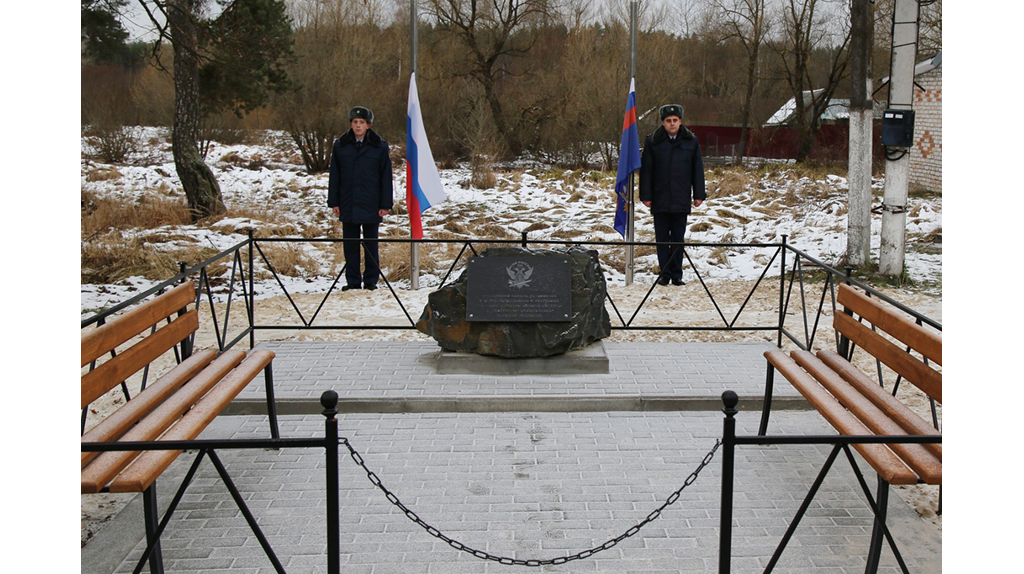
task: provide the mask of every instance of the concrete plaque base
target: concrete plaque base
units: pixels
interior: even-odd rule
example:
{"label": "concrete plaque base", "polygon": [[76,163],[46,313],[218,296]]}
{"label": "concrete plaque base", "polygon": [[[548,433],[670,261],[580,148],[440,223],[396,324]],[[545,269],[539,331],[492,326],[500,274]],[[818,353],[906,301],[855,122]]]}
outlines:
{"label": "concrete plaque base", "polygon": [[437,362],[437,373],[442,374],[518,375],[559,375],[582,374],[607,374],[609,370],[609,362],[603,342],[597,341],[584,348],[549,357],[508,358],[480,355],[468,352],[440,351]]}

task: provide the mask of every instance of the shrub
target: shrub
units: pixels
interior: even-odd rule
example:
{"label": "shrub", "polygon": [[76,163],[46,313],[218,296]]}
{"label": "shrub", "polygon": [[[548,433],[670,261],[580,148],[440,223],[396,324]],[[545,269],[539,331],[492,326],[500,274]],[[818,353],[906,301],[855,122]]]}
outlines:
{"label": "shrub", "polygon": [[99,126],[92,129],[93,135],[87,139],[98,157],[108,163],[122,163],[130,156],[140,151],[142,147],[141,138],[141,131],[138,127],[120,126]]}

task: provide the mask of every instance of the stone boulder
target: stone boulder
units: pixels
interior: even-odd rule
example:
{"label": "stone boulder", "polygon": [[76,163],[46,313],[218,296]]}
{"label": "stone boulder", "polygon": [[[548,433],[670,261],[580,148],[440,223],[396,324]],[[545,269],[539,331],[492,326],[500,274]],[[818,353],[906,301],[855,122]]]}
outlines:
{"label": "stone boulder", "polygon": [[429,295],[427,304],[416,325],[417,329],[437,340],[442,349],[449,351],[460,351],[511,358],[543,357],[562,354],[568,351],[582,348],[609,335],[611,330],[609,315],[604,304],[606,296],[606,282],[599,263],[597,251],[574,247],[564,250],[515,247],[488,248],[481,257],[569,256],[571,264],[571,316],[569,320],[556,322],[471,322],[466,319],[468,274],[465,270],[456,281]]}

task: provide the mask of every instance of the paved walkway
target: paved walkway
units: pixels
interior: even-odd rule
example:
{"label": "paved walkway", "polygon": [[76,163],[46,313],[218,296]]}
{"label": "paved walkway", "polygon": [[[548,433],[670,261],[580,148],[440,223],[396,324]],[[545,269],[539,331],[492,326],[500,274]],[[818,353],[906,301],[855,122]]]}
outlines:
{"label": "paved walkway", "polygon": [[[471,548],[518,559],[551,559],[598,546],[640,523],[680,486],[722,435],[721,391],[733,388],[743,397],[756,397],[764,383],[763,344],[607,343],[611,369],[607,375],[515,376],[435,375],[436,347],[423,343],[272,342],[259,345],[277,351],[274,368],[277,397],[295,413],[280,417],[283,437],[321,437],[324,419],[315,402],[323,390],[334,389],[350,407],[339,417],[341,432],[391,491],[427,523]],[[717,457],[663,514],[635,535],[587,559],[531,569],[480,560],[431,536],[394,507],[348,456],[341,463],[341,572],[382,574],[523,572],[692,573],[717,571],[720,461]],[[289,573],[326,573],[323,452],[283,448],[276,451],[222,451],[221,456]],[[825,457],[825,446],[742,447],[737,455],[733,573],[761,572]],[[206,462],[163,538],[164,560],[169,572],[274,572],[210,464]],[[829,476],[775,572],[862,573],[872,520],[852,474],[843,462]],[[131,572],[142,549],[141,503],[134,502],[82,549],[82,572]],[[889,524],[912,573],[941,573],[941,539],[898,496],[891,497]],[[773,412],[772,433],[830,433],[821,416],[782,400],[787,408]],[[220,416],[203,438],[267,436],[265,415]],[[160,500],[168,502],[185,465],[178,463],[160,480]],[[738,414],[738,433],[754,434],[760,414],[754,409]],[[238,412],[252,408],[263,395],[261,384],[241,396]],[[894,559],[886,550],[881,573],[899,572]],[[589,406],[581,412],[559,407],[577,401]],[[796,391],[783,384],[781,396],[796,397]],[[396,402],[415,412],[391,412]],[[648,400],[675,397],[675,403]],[[744,405],[757,410],[756,398]]]}

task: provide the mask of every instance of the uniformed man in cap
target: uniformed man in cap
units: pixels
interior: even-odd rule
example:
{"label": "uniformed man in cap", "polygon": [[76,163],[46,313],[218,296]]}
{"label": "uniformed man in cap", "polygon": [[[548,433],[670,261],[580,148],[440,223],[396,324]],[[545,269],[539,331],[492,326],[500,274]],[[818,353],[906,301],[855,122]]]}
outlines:
{"label": "uniformed man in cap", "polygon": [[[702,158],[698,140],[682,123],[683,111],[681,105],[672,104],[662,106],[659,111],[661,126],[645,139],[641,158],[640,179],[640,201],[650,209],[654,218],[655,234],[660,271],[658,281],[659,285],[683,285],[682,272],[683,251],[682,246],[688,217],[692,207],[698,207],[706,198]],[[667,245],[667,243],[678,243],[681,245]]]}
{"label": "uniformed man in cap", "polygon": [[[358,105],[349,111],[350,129],[335,141],[331,155],[328,200],[328,205],[342,223],[346,269],[346,283],[341,290],[364,288],[370,290],[376,289],[380,273],[378,254],[378,226],[393,207],[392,163],[387,142],[371,129],[374,114],[367,108]],[[363,246],[365,269],[360,273],[360,242]]]}

